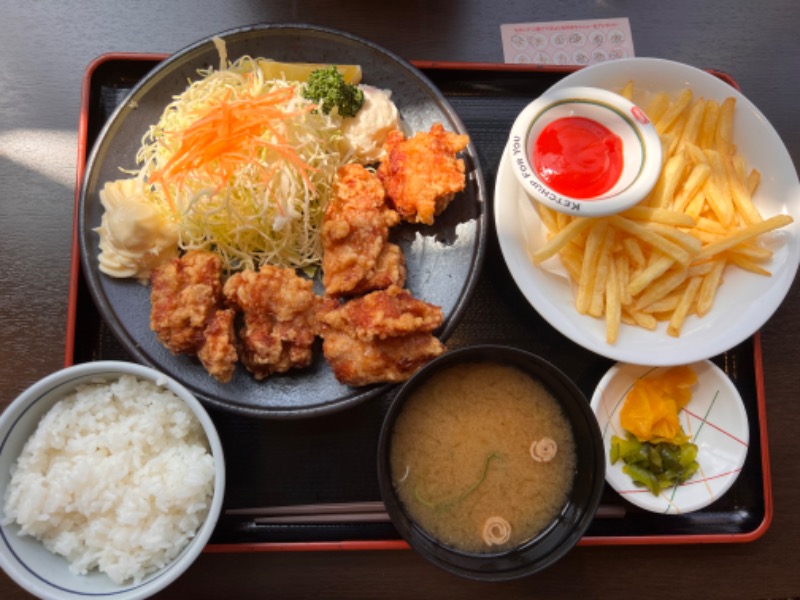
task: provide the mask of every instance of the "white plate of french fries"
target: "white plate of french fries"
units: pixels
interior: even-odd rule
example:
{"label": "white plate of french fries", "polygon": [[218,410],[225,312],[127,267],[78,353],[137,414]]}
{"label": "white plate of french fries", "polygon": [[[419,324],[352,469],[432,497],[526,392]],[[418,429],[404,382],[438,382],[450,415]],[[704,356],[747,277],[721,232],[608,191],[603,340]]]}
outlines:
{"label": "white plate of french fries", "polygon": [[664,155],[661,177],[650,195],[632,209],[610,217],[586,218],[563,215],[531,202],[514,177],[506,154],[502,157],[495,189],[495,219],[501,249],[513,278],[530,303],[549,323],[574,342],[601,355],[627,363],[659,366],[683,364],[709,358],[732,348],[756,332],[777,309],[793,283],[800,257],[797,220],[800,216],[800,186],[794,165],[781,139],[762,113],[737,90],[709,72],[666,60],[643,58],[611,61],[575,72],[553,86],[595,86],[626,95],[642,108],[661,133]]}

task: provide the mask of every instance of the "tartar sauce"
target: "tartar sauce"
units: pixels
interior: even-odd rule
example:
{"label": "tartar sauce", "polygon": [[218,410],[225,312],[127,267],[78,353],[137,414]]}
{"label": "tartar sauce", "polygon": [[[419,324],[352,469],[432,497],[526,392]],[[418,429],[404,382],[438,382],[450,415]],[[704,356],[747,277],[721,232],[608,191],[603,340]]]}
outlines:
{"label": "tartar sauce", "polygon": [[384,141],[390,131],[401,128],[399,113],[397,107],[391,99],[391,91],[365,85],[359,85],[364,95],[364,103],[354,118],[344,118],[342,125],[342,132],[346,143],[355,161],[364,164],[374,163],[381,159]]}

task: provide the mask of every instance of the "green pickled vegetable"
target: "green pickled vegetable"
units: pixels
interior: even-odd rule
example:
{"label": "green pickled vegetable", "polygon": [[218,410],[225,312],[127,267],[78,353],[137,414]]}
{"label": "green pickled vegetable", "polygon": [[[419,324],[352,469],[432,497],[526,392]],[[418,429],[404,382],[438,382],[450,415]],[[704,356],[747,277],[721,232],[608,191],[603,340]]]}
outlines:
{"label": "green pickled vegetable", "polygon": [[626,464],[623,468],[623,472],[630,476],[635,485],[639,487],[647,487],[654,495],[658,495],[660,492],[661,486],[656,476],[651,471],[644,467],[636,464]]}
{"label": "green pickled vegetable", "polygon": [[666,442],[655,443],[649,442],[641,442],[631,434],[626,437],[612,436],[609,454],[611,464],[615,464],[621,459],[624,463],[623,470],[637,487],[645,487],[655,495],[659,495],[664,490],[689,480],[697,471],[699,466],[696,460],[698,449],[697,445],[688,441],[682,444],[677,444]]}

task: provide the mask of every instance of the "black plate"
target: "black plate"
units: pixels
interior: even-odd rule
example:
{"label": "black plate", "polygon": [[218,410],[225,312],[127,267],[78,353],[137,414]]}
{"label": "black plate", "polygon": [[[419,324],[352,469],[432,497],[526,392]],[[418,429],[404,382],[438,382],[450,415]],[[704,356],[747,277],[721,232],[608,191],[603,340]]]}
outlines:
{"label": "black plate", "polygon": [[[219,65],[218,55],[211,36],[175,54],[150,71],[122,103],[104,127],[88,160],[79,209],[79,237],[83,268],[92,297],[117,338],[136,360],[160,369],[184,384],[206,404],[247,415],[283,418],[301,417],[336,411],[385,392],[386,384],[357,389],[339,384],[318,348],[315,361],[309,368],[258,382],[240,366],[229,384],[221,384],[209,376],[194,357],[173,356],[157,339],[149,327],[149,289],[132,280],[119,280],[102,275],[98,269],[98,235],[92,230],[99,225],[103,211],[98,194],[105,182],[122,177],[119,167],[134,168],[136,151],[148,126],[156,122],[170,99],[184,90],[189,79],[196,79],[198,69]],[[228,57],[233,60],[245,54],[285,61],[361,64],[364,83],[391,90],[405,123],[414,131],[428,130],[433,123],[442,122],[447,130],[468,133],[450,103],[422,73],[406,61],[375,44],[346,33],[304,25],[267,25],[233,30],[217,35],[226,41]],[[470,295],[482,263],[486,239],[485,187],[475,148],[471,143],[464,153],[468,187],[430,227],[402,225],[391,234],[405,252],[408,269],[407,287],[417,297],[442,307],[446,320],[436,334],[444,341],[452,333]]]}

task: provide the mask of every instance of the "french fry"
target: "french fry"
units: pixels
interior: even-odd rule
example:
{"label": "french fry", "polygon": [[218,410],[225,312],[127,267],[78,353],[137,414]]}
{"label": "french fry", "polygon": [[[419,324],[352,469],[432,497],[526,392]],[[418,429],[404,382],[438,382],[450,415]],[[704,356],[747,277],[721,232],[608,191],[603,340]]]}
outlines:
{"label": "french fry", "polygon": [[761,174],[757,169],[753,169],[750,173],[747,178],[747,187],[751,197],[754,195],[757,189],[760,182]]}
{"label": "french fry", "polygon": [[711,100],[707,100],[704,107],[703,119],[697,141],[698,146],[702,149],[708,149],[713,147],[716,142],[716,133],[720,107],[718,102]]}
{"label": "french fry", "polygon": [[669,321],[672,316],[672,311],[665,312],[651,313],[654,318],[655,318],[657,322],[662,322]]}
{"label": "french fry", "polygon": [[638,267],[644,267],[646,263],[646,259],[639,244],[635,238],[629,237],[625,237],[622,241],[623,248],[632,264]]}
{"label": "french fry", "polygon": [[531,258],[534,263],[540,263],[556,255],[577,233],[588,228],[592,225],[593,221],[587,218],[576,218],[566,227],[559,231],[544,245],[534,252]]}
{"label": "french fry", "polygon": [[646,267],[630,280],[626,288],[627,293],[632,296],[636,296],[640,293],[659,277],[675,264],[675,260],[668,256],[658,254],[653,256],[653,259]]}
{"label": "french fry", "polygon": [[733,120],[736,101],[734,97],[727,97],[720,106],[719,116],[716,131],[716,145],[719,152],[723,154],[733,154],[735,151],[735,146],[733,142]]}
{"label": "french fry", "polygon": [[654,330],[657,326],[657,320],[653,315],[636,311],[631,312],[623,311],[622,320],[649,330]]}
{"label": "french fry", "polygon": [[711,168],[706,162],[695,163],[685,181],[680,191],[673,201],[672,208],[675,211],[683,211],[703,186],[711,173]]}
{"label": "french fry", "polygon": [[728,252],[725,253],[730,262],[745,270],[764,276],[769,277],[771,276],[771,272],[758,265],[756,262],[740,254]]}
{"label": "french fry", "polygon": [[686,214],[687,214],[696,220],[700,217],[706,204],[706,199],[705,194],[701,189],[689,203],[685,210]]}
{"label": "french fry", "polygon": [[659,92],[654,97],[645,112],[651,122],[655,123],[659,120],[669,107],[670,103],[669,95],[665,92]]}
{"label": "french fry", "polygon": [[634,236],[657,249],[661,252],[670,256],[677,262],[684,265],[688,264],[691,257],[688,252],[675,243],[670,241],[659,234],[644,227],[628,219],[616,215],[609,218],[609,221],[613,226]]}
{"label": "french fry", "polygon": [[735,214],[734,209],[733,201],[731,197],[729,184],[727,180],[727,173],[724,166],[720,152],[713,150],[704,150],[711,169],[711,174],[704,185],[704,189],[708,203],[717,216],[718,220],[725,226],[728,227],[733,224]]}
{"label": "french fry", "polygon": [[633,97],[634,87],[634,83],[632,80],[627,82],[625,86],[620,90],[619,95],[631,101],[632,101]]}
{"label": "french fry", "polygon": [[653,303],[642,310],[642,312],[651,314],[658,313],[664,313],[672,311],[676,308],[682,296],[682,291],[680,291],[669,294],[660,300]]}
{"label": "french fry", "polygon": [[667,333],[674,337],[678,337],[688,314],[703,280],[699,277],[695,277],[690,280],[677,305],[672,312],[667,329]]}
{"label": "french fry", "polygon": [[741,178],[735,166],[731,155],[724,155],[723,161],[730,187],[730,191],[735,207],[746,223],[754,223],[764,220],[752,202],[751,195],[745,181]]}
{"label": "french fry", "polygon": [[714,263],[712,270],[706,275],[698,292],[696,313],[700,317],[705,316],[709,311],[713,304],[716,293],[722,280],[722,276],[726,263],[725,258],[718,258]]}
{"label": "french fry", "polygon": [[721,239],[727,235],[727,231],[720,233],[706,231],[704,230],[696,229],[694,233],[697,238],[704,244],[708,244],[717,241]]}
{"label": "french fry", "polygon": [[559,254],[562,263],[567,270],[570,276],[573,281],[579,281],[581,276],[583,255],[579,247],[574,244],[570,243],[563,247]]}
{"label": "french fry", "polygon": [[705,100],[701,98],[697,98],[691,105],[681,135],[681,139],[676,150],[680,151],[686,143],[696,144],[700,128],[704,114]]}
{"label": "french fry", "polygon": [[560,212],[556,212],[557,227],[559,231],[563,229],[570,224],[570,222],[575,218],[570,215]]}
{"label": "french fry", "polygon": [[735,169],[735,171],[739,179],[747,184],[747,166],[744,157],[738,154],[731,155],[731,161]]}
{"label": "french fry", "polygon": [[594,275],[595,279],[592,286],[592,296],[588,312],[592,316],[599,317],[603,314],[604,308],[604,300],[606,295],[608,274],[612,262],[611,249],[613,247],[616,233],[614,229],[610,227],[606,227]]}
{"label": "french fry", "polygon": [[642,225],[644,228],[657,233],[666,239],[673,242],[685,250],[691,255],[696,254],[702,248],[701,240],[697,237],[672,226],[666,225],[660,222],[647,222]]}
{"label": "french fry", "polygon": [[687,157],[685,152],[681,151],[670,157],[662,169],[661,178],[665,184],[656,187],[657,191],[653,199],[650,204],[655,207],[665,209],[671,207],[675,192],[682,180],[687,161]]}
{"label": "french fry", "polygon": [[623,212],[622,216],[632,220],[653,222],[680,227],[693,227],[695,223],[694,219],[684,213],[673,210],[637,205]]}
{"label": "french fry", "polygon": [[589,232],[586,243],[582,264],[581,277],[578,283],[578,289],[575,304],[579,313],[584,314],[588,313],[591,304],[595,270],[599,259],[600,249],[605,238],[605,233],[607,226],[607,221],[603,219],[596,222]]}
{"label": "french fry", "polygon": [[686,142],[683,148],[686,152],[689,159],[694,165],[700,164],[704,164],[708,162],[703,148],[702,148],[697,144]]}
{"label": "french fry", "polygon": [[704,217],[699,217],[696,221],[696,230],[704,231],[722,236],[726,235],[730,231],[718,221]]}
{"label": "french fry", "polygon": [[771,260],[773,256],[773,252],[769,249],[751,242],[740,244],[727,251],[727,255],[738,254],[754,262],[765,262]]}
{"label": "french fry", "polygon": [[704,246],[695,258],[698,260],[714,256],[752,239],[762,234],[785,226],[793,222],[793,218],[785,214],[779,214],[760,222],[749,225],[717,241]]}
{"label": "french fry", "polygon": [[625,251],[615,254],[614,258],[617,283],[619,288],[620,304],[626,306],[631,304],[633,299],[631,295],[627,291],[627,285],[630,275],[630,264]]}
{"label": "french fry", "polygon": [[672,102],[654,124],[658,133],[664,133],[669,129],[680,116],[692,100],[692,91],[688,88],[684,88],[681,92],[676,100]]}
{"label": "french fry", "polygon": [[684,129],[686,125],[688,116],[688,111],[684,110],[665,131],[664,133],[670,136],[670,142],[668,148],[668,152],[670,156],[676,155],[681,149],[682,138]]}
{"label": "french fry", "polygon": [[687,279],[688,269],[684,268],[667,272],[655,280],[646,288],[635,303],[634,308],[641,311],[653,303],[662,299],[682,284]]}
{"label": "french fry", "polygon": [[691,265],[688,269],[688,278],[699,276],[703,276],[708,274],[714,267],[715,261],[711,260],[707,260],[702,262]]}
{"label": "french fry", "polygon": [[617,264],[617,260],[610,260],[608,270],[608,276],[606,282],[605,315],[606,313],[606,339],[608,344],[615,344],[618,337],[620,324],[621,320],[622,306],[620,295],[620,284],[618,280]]}
{"label": "french fry", "polygon": [[558,231],[559,229],[556,216],[558,213],[553,209],[539,202],[534,202],[534,207],[543,224],[549,232]]}

